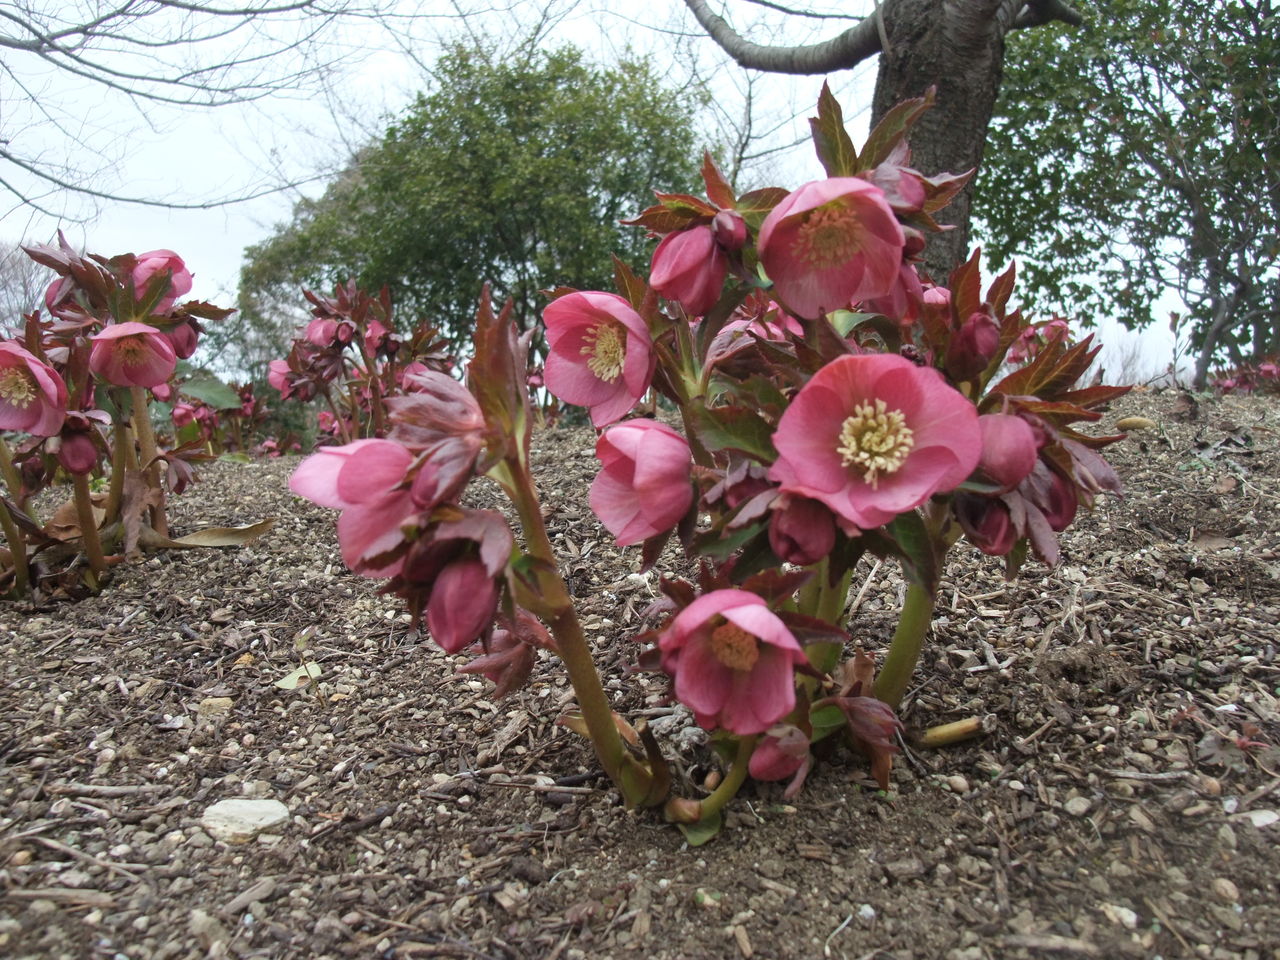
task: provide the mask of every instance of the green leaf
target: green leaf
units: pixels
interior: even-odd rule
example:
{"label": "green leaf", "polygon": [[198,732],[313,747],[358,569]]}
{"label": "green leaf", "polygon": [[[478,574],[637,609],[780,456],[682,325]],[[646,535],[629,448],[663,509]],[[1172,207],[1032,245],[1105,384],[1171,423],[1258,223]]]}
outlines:
{"label": "green leaf", "polygon": [[844,126],[842,111],[828,84],[824,82],[818,104],[818,116],[809,120],[817,155],[829,177],[842,177],[851,176],[857,172],[859,161],[857,151]]}
{"label": "green leaf", "polygon": [[690,847],[697,847],[705,844],[714,838],[720,831],[723,825],[721,813],[717,812],[693,824],[678,823],[677,825]]}
{"label": "green leaf", "polygon": [[193,376],[179,386],[180,393],[199,400],[216,410],[239,410],[242,402],[236,391],[220,380],[210,374],[202,373]]}
{"label": "green leaf", "polygon": [[886,531],[896,544],[907,577],[931,592],[935,591],[940,578],[937,552],[922,518],[917,512],[912,511],[898,516],[886,527]]}
{"label": "green leaf", "polygon": [[735,198],[733,190],[715,163],[709,151],[705,152],[701,170],[708,196],[711,202],[722,208],[733,208],[735,204]]}
{"label": "green leaf", "polygon": [[930,87],[924,97],[909,99],[890,109],[870,133],[864,145],[862,154],[853,173],[871,170],[888,159],[895,147],[903,140],[910,129],[925,112],[934,105],[936,97],[936,88]]}
{"label": "green leaf", "polygon": [[765,462],[771,462],[778,457],[772,441],[773,427],[752,409],[740,406],[727,406],[710,408],[698,404],[693,409],[693,421],[699,438],[709,450],[738,450]]}

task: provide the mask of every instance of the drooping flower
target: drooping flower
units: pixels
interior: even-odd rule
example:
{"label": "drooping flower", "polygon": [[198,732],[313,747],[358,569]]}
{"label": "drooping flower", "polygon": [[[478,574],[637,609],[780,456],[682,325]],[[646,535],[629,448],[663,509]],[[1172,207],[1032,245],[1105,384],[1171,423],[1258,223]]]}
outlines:
{"label": "drooping flower", "polygon": [[154,327],[138,322],[127,322],[108,326],[91,339],[90,367],[93,372],[113,385],[151,387],[164,383],[172,376],[176,367],[177,356],[168,338]]}
{"label": "drooping flower", "polygon": [[951,336],[945,359],[945,369],[954,381],[960,382],[972,379],[984,371],[993,359],[1000,342],[1000,330],[994,319],[987,312],[979,311],[970,315]]}
{"label": "drooping flower", "polygon": [[690,480],[691,455],[689,445],[679,433],[667,425],[646,419],[637,419],[613,426],[599,437],[595,452],[603,467],[591,486],[589,500],[592,510],[621,546],[638,543],[672,528],[689,509],[693,496]]}
{"label": "drooping flower", "polygon": [[462,557],[446,565],[435,578],[428,603],[427,622],[432,638],[448,653],[457,653],[478,638],[490,624],[496,611],[499,595],[498,584],[480,559],[472,557]]}
{"label": "drooping flower", "polygon": [[659,243],[653,254],[649,281],[654,290],[667,299],[679,302],[689,316],[701,316],[710,311],[718,300],[728,272],[728,259],[717,242],[715,231],[711,225],[705,224],[670,233]]}
{"label": "drooping flower", "polygon": [[644,321],[623,298],[612,294],[596,292],[576,292],[559,298],[548,306],[543,314],[549,348],[545,373],[546,388],[560,400],[589,408],[593,424],[602,427],[624,416],[648,389],[656,362],[649,333]]}
{"label": "drooping flower", "polygon": [[764,732],[795,708],[794,667],[805,662],[805,655],[792,633],[758,595],[738,589],[721,589],[704,594],[675,616],[657,640],[664,670],[673,676],[677,699],[692,710],[698,723],[707,729],[722,727],[741,736]]}
{"label": "drooping flower", "polygon": [[803,731],[791,724],[780,724],[769,730],[756,746],[749,761],[749,773],[753,779],[764,781],[776,781],[791,778],[811,764],[810,741]]}
{"label": "drooping flower", "polygon": [[897,282],[903,257],[904,233],[879,188],[860,178],[842,177],[807,183],[783,199],[764,220],[759,235],[759,256],[781,299],[795,314],[808,319],[849,306],[851,302],[886,296]]}
{"label": "drooping flower", "polygon": [[364,439],[343,446],[322,448],[301,463],[290,478],[289,485],[292,491],[320,505],[342,510],[337,526],[339,543],[344,562],[356,573],[370,577],[392,576],[402,564],[399,555],[387,561],[386,556],[407,543],[403,528],[421,512],[404,482],[414,457],[404,446],[388,440]]}
{"label": "drooping flower", "polygon": [[14,341],[1,341],[0,346],[0,429],[20,431],[37,436],[51,436],[58,433],[65,417],[68,395],[65,383],[56,371]]}
{"label": "drooping flower", "polygon": [[156,305],[153,312],[157,314],[167,313],[172,307],[177,298],[191,291],[193,275],[187,268],[182,258],[170,250],[160,249],[137,255],[137,263],[131,274],[135,294],[140,298],[147,286],[157,274],[167,272],[171,273],[170,283],[166,293]]}
{"label": "drooping flower", "polygon": [[822,367],[797,394],[781,418],[773,439],[780,456],[768,474],[785,491],[820,500],[855,528],[867,529],[879,526],[925,502],[933,494],[951,490],[967,478],[977,465],[981,451],[981,434],[975,407],[931,368],[918,367],[899,356],[866,354],[842,356]]}

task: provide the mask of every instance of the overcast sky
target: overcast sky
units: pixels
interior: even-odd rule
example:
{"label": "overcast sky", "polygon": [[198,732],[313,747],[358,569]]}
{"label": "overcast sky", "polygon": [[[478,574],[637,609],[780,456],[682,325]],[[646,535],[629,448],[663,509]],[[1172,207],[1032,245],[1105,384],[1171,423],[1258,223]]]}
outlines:
{"label": "overcast sky", "polygon": [[[171,210],[98,200],[61,191],[47,192],[31,177],[16,179],[19,189],[39,199],[47,214],[5,199],[0,211],[0,241],[49,241],[60,226],[74,245],[107,255],[168,247],[183,256],[196,278],[192,295],[232,305],[244,247],[265,239],[300,195],[320,193],[324,181],[301,182],[341,167],[353,147],[369,138],[424,85],[424,71],[447,42],[477,34],[508,42],[528,34],[541,11],[552,17],[545,43],[574,43],[604,61],[629,51],[655,57],[677,84],[697,75],[708,80],[724,113],[735,118],[742,112],[745,74],[703,35],[679,0],[657,0],[627,5],[635,17],[620,15],[592,2],[518,0],[500,11],[477,0],[434,1],[403,6],[416,18],[395,17],[390,25],[358,20],[327,31],[305,57],[284,53],[275,60],[281,73],[300,71],[329,57],[340,61],[322,88],[304,87],[249,104],[202,110],[137,100],[44,64],[9,56],[5,66],[22,81],[0,96],[0,139],[9,139],[13,148],[102,193],[196,202],[243,196],[295,180],[302,185],[250,201],[206,210]],[[771,130],[767,146],[782,148],[802,138],[823,78],[772,76],[756,86],[755,128]],[[733,24],[762,43],[811,42],[829,37],[850,24],[848,20],[787,17],[739,0],[728,7]],[[875,68],[874,60],[830,78],[856,140],[865,135]],[[822,175],[808,144],[774,154],[769,161],[773,183],[793,186]],[[817,0],[805,8],[832,15],[861,13],[871,1]],[[1166,363],[1170,350],[1168,331],[1151,331],[1142,342],[1144,351]],[[122,54],[105,58],[109,67],[122,70],[145,69]],[[263,47],[291,36],[283,25],[275,35],[253,40]],[[1121,354],[1130,336],[1108,330],[1108,337]],[[133,31],[158,33],[163,25],[142,20]],[[206,65],[220,51],[212,45],[197,54]],[[51,10],[73,5],[48,0]]]}

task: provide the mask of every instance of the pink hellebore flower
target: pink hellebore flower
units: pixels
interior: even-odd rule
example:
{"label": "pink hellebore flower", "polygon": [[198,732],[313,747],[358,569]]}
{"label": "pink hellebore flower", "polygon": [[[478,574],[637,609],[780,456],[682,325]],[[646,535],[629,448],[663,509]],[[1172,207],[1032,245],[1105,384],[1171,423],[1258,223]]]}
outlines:
{"label": "pink hellebore flower", "polygon": [[780,456],[768,474],[784,491],[822,501],[849,525],[864,529],[878,527],[925,502],[933,494],[951,490],[966,479],[979,462],[981,437],[976,408],[933,369],[918,367],[899,356],[868,354],[842,356],[822,367],[797,394],[781,418],[773,439]]}
{"label": "pink hellebore flower", "polygon": [[385,556],[407,542],[402,528],[418,516],[420,509],[405,486],[406,474],[414,459],[413,454],[399,443],[380,439],[364,439],[339,447],[325,447],[303,461],[290,477],[289,486],[293,492],[322,506],[343,510],[336,527],[343,560],[354,572],[367,577],[386,577],[394,575],[401,567],[401,559],[386,560]]}
{"label": "pink hellebore flower", "polygon": [[784,198],[763,221],[759,236],[759,256],[781,299],[800,317],[811,319],[860,301],[888,295],[898,280],[905,242],[903,231],[879,188],[859,178],[843,177],[808,183]]}
{"label": "pink hellebore flower", "polygon": [[798,727],[788,724],[781,724],[772,729],[759,741],[749,761],[749,773],[754,780],[775,781],[792,777],[810,762],[810,739]]}
{"label": "pink hellebore flower", "polygon": [[612,294],[597,292],[576,292],[559,298],[550,304],[543,313],[549,349],[545,372],[546,388],[564,402],[589,407],[594,426],[602,427],[619,419],[629,411],[649,387],[656,362],[648,329],[644,321],[623,298]]}
{"label": "pink hellebore flower", "polygon": [[181,359],[187,359],[195,353],[198,345],[198,331],[191,321],[184,321],[163,331],[174,349],[176,356]]}
{"label": "pink hellebore flower", "polygon": [[127,322],[108,326],[91,339],[90,368],[95,374],[116,386],[154,387],[170,380],[176,367],[177,356],[168,338],[154,327],[138,322]]}
{"label": "pink hellebore flower", "polygon": [[64,421],[68,399],[67,389],[63,380],[55,370],[13,341],[0,341],[0,430],[14,430],[38,436],[52,436],[58,433]]}
{"label": "pink hellebore flower", "polygon": [[817,501],[801,497],[782,496],[774,505],[768,531],[768,537],[771,549],[780,560],[800,566],[812,564],[830,554],[835,544],[835,524],[830,509]]}
{"label": "pink hellebore flower", "polygon": [[1003,414],[988,414],[978,417],[982,438],[982,452],[978,469],[1001,488],[1000,492],[1009,492],[1031,473],[1038,459],[1038,446],[1035,433],[1025,420],[1015,415]]}
{"label": "pink hellebore flower", "polygon": [[479,637],[490,624],[496,611],[499,598],[498,583],[479,558],[464,557],[448,563],[436,577],[428,600],[427,625],[433,639],[448,653],[457,653]]}
{"label": "pink hellebore flower", "polygon": [[170,284],[165,296],[155,305],[154,312],[158,314],[167,313],[172,307],[177,298],[189,292],[192,286],[193,275],[186,267],[182,258],[172,251],[163,249],[146,252],[137,256],[137,264],[132,272],[132,280],[136,296],[140,297],[155,275],[167,271],[171,272]]}
{"label": "pink hellebore flower", "polygon": [[693,490],[690,481],[691,454],[687,441],[668,425],[645,419],[636,419],[611,427],[598,438],[595,452],[603,467],[591,486],[589,500],[592,510],[622,547],[638,543],[674,527],[688,510],[693,498]]}
{"label": "pink hellebore flower", "polygon": [[701,316],[710,311],[719,298],[728,270],[728,259],[718,243],[712,226],[705,224],[668,234],[658,245],[652,257],[650,284],[663,297],[680,303],[690,316]]}
{"label": "pink hellebore flower", "polygon": [[664,670],[673,675],[677,699],[692,709],[699,724],[706,728],[722,727],[739,735],[759,734],[795,709],[794,667],[807,662],[802,649],[787,627],[756,594],[734,588],[707,592],[675,616],[657,640]]}

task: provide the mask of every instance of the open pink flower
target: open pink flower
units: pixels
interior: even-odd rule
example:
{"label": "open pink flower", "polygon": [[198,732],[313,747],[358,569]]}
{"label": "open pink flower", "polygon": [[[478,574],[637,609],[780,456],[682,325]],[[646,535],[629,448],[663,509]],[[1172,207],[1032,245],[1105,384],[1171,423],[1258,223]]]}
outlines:
{"label": "open pink flower", "polygon": [[728,272],[728,259],[718,243],[712,225],[703,224],[689,229],[670,233],[659,243],[652,257],[650,284],[663,297],[680,303],[690,316],[702,316],[710,310],[718,300]]}
{"label": "open pink flower", "polygon": [[975,407],[931,368],[918,367],[897,355],[845,355],[827,364],[799,391],[780,420],[773,439],[780,456],[768,474],[782,489],[821,501],[855,528],[869,529],[889,522],[897,515],[917,507],[935,493],[949,491],[967,478],[979,462],[982,440]]}
{"label": "open pink flower", "polygon": [[20,431],[37,436],[51,436],[58,433],[65,417],[68,395],[65,383],[55,370],[14,341],[2,341],[0,345],[0,429]]}
{"label": "open pink flower", "polygon": [[808,183],[785,197],[765,218],[759,234],[759,256],[781,299],[800,317],[812,319],[823,313],[845,308],[852,302],[886,296],[898,281],[905,239],[901,227],[878,187],[857,177],[841,177]]}
{"label": "open pink flower", "polygon": [[636,419],[611,427],[598,438],[595,452],[603,467],[591,486],[589,500],[592,510],[621,546],[638,543],[672,528],[688,510],[694,496],[690,480],[691,453],[688,444],[680,434],[667,425],[646,419]]}
{"label": "open pink flower", "polygon": [[91,339],[90,367],[94,373],[114,385],[152,387],[167,382],[175,371],[177,358],[174,348],[167,337],[154,327],[138,322],[109,325]]}
{"label": "open pink flower", "polygon": [[367,439],[336,447],[325,447],[303,461],[289,479],[291,491],[320,505],[342,510],[337,526],[338,539],[344,562],[356,573],[369,577],[393,576],[401,566],[401,558],[388,561],[384,557],[408,542],[402,528],[421,512],[405,485],[406,474],[415,457],[404,446],[388,440]]}
{"label": "open pink flower", "polygon": [[543,314],[549,348],[545,374],[546,388],[562,401],[590,408],[593,425],[602,427],[624,416],[648,389],[655,365],[651,339],[645,322],[622,297],[599,292],[576,292],[559,298],[548,305]]}
{"label": "open pink flower", "polygon": [[132,272],[132,278],[135,294],[139,299],[156,274],[167,272],[171,274],[170,283],[166,294],[156,305],[153,312],[159,314],[168,313],[177,298],[189,292],[192,286],[193,275],[186,267],[182,258],[172,251],[162,249],[147,252],[137,256],[137,264]]}
{"label": "open pink flower", "polygon": [[764,732],[795,708],[794,668],[807,658],[789,629],[756,594],[736,589],[723,589],[704,594],[675,616],[658,640],[663,669],[674,676],[676,697],[693,711],[697,722],[706,728],[722,727],[742,736]]}

